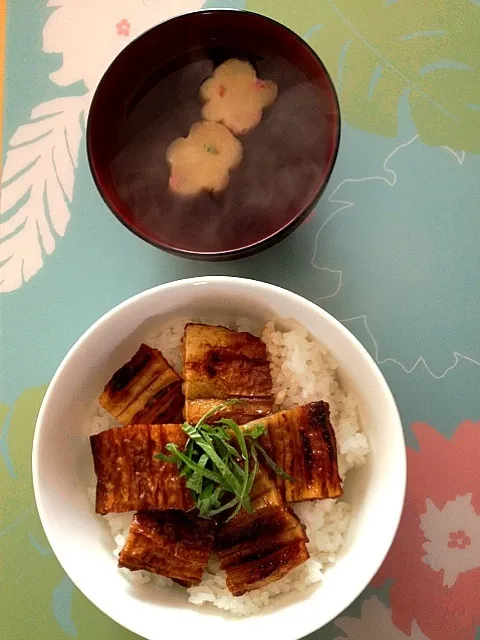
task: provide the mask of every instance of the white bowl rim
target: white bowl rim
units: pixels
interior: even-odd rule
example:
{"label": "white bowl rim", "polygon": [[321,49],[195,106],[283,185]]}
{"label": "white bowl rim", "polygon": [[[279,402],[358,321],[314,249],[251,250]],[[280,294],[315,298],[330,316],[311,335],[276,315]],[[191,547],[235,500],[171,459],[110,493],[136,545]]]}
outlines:
{"label": "white bowl rim", "polygon": [[207,284],[222,283],[238,284],[247,287],[261,287],[279,295],[289,297],[296,303],[319,315],[352,343],[362,356],[366,364],[374,374],[390,407],[392,417],[403,447],[397,458],[397,494],[391,498],[396,502],[395,516],[390,521],[390,534],[383,539],[383,548],[379,561],[371,566],[369,572],[364,576],[362,589],[349,601],[343,602],[329,613],[329,619],[319,627],[314,621],[314,617],[295,620],[296,635],[294,639],[299,640],[323,627],[342,613],[364,590],[378,571],[391,546],[399,525],[405,500],[407,477],[407,464],[405,439],[401,420],[394,397],[380,369],[366,349],[354,335],[339,321],[322,308],[305,298],[287,289],[262,281],[232,276],[200,276],[173,281],[152,287],[130,297],[112,308],[95,321],[75,342],[62,360],[50,382],[43,400],[37,417],[34,434],[32,452],[32,472],[35,501],[41,522],[50,545],[59,563],[75,585],[90,602],[111,619],[133,633],[139,634],[138,628],[131,624],[128,616],[122,616],[118,607],[109,610],[93,601],[86,592],[65,569],[64,556],[58,555],[56,545],[49,526],[47,513],[42,501],[38,463],[39,457],[39,448],[47,407],[55,393],[55,389],[67,363],[97,329],[102,324],[142,298],[154,295],[159,291],[166,292],[173,289],[180,289]]}

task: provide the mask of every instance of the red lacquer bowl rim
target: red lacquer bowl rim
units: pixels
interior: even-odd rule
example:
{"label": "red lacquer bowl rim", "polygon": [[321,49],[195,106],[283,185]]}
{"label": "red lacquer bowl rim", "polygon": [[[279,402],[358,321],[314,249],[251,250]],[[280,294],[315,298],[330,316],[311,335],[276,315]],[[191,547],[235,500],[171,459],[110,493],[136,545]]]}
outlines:
{"label": "red lacquer bowl rim", "polygon": [[[153,246],[178,256],[196,260],[217,261],[239,259],[255,254],[274,245],[289,235],[308,217],[323,193],[328,183],[337,159],[341,132],[341,118],[339,102],[333,81],[321,59],[308,43],[290,28],[271,18],[254,12],[236,9],[218,8],[201,10],[182,14],[155,25],[132,40],[113,60],[103,75],[95,91],[91,104],[86,125],[86,141],[88,162],[92,176],[98,191],[108,208],[123,225],[137,236]],[[332,151],[318,187],[309,200],[288,222],[269,235],[245,246],[224,251],[202,252],[184,249],[162,241],[144,231],[122,214],[110,199],[101,183],[95,160],[95,145],[92,139],[92,123],[95,117],[96,106],[101,100],[102,89],[111,70],[119,64],[126,51],[138,45],[139,41],[155,30],[169,28],[179,22],[197,16],[202,20],[208,15],[220,13],[231,14],[233,19],[242,14],[268,23],[276,29],[284,32],[302,46],[313,59],[325,79],[335,118],[335,130],[331,139]],[[284,58],[289,59],[287,50]]]}

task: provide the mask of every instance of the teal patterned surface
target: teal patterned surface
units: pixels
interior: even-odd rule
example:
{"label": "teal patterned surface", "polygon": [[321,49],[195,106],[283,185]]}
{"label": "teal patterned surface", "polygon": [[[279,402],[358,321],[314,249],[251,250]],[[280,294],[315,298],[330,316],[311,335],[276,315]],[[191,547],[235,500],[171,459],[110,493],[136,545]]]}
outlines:
{"label": "teal patterned surface", "polygon": [[[3,126],[4,152],[0,224],[1,386],[0,423],[0,473],[4,503],[0,518],[0,569],[2,584],[10,584],[0,604],[2,637],[57,640],[67,638],[134,638],[101,614],[78,593],[58,565],[43,534],[34,507],[29,461],[35,415],[46,386],[66,351],[93,321],[120,301],[153,285],[195,275],[224,274],[256,278],[284,286],[314,301],[342,320],[374,356],[397,398],[409,447],[409,469],[416,482],[409,484],[405,514],[392,552],[372,585],[341,618],[311,637],[320,640],[480,639],[480,399],[480,299],[477,292],[480,272],[480,228],[479,191],[480,160],[479,3],[472,0],[415,3],[399,0],[366,3],[363,16],[356,0],[305,2],[256,0],[245,7],[275,16],[305,36],[325,60],[338,89],[344,118],[340,153],[329,186],[313,215],[296,233],[276,247],[250,259],[217,265],[191,262],[163,254],[127,232],[106,209],[93,184],[86,161],[83,134],[84,115],[95,83],[119,44],[156,21],[178,12],[201,7],[193,0],[159,3],[140,0],[65,0],[25,2],[9,0],[6,49],[6,100]],[[91,50],[84,60],[74,52],[93,24]],[[390,66],[408,79],[408,92]],[[231,0],[222,5],[242,9],[244,2]],[[432,98],[421,100],[411,84]],[[381,50],[383,63],[371,61]],[[442,108],[454,117],[444,119]]]}

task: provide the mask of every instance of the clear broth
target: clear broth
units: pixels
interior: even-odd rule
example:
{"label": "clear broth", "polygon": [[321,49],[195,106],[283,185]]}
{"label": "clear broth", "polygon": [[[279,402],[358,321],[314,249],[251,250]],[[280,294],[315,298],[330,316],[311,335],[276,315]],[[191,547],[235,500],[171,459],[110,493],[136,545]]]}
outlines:
{"label": "clear broth", "polygon": [[[332,152],[332,131],[335,125],[335,114],[331,114],[331,100],[296,67],[282,57],[260,52],[254,53],[220,47],[192,51],[173,60],[163,67],[135,92],[117,126],[116,151],[109,166],[118,195],[142,226],[149,229],[165,245],[193,252],[225,252],[248,246],[273,234],[286,225],[314,201],[322,185]],[[263,112],[262,120],[256,128],[240,138],[243,146],[243,158],[239,166],[231,172],[229,186],[219,194],[204,193],[188,198],[176,195],[168,187],[170,170],[165,157],[167,147],[175,138],[187,136],[191,125],[201,119],[200,84],[212,74],[215,67],[230,57],[247,59],[254,67],[259,78],[270,79],[277,83],[279,91],[276,101]]]}

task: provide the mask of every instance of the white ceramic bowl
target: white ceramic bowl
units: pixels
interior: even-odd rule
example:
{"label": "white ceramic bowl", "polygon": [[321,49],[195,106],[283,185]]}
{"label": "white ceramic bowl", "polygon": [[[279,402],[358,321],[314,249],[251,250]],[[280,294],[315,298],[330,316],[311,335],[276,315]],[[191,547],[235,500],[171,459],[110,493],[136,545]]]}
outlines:
{"label": "white ceramic bowl", "polygon": [[[367,352],[346,328],[314,304],[286,290],[264,283],[228,277],[205,277],[175,282],[151,289],[124,302],[98,320],[78,341],[63,360],[48,389],[37,420],[33,448],[33,477],[36,501],[43,526],[55,554],[72,581],[103,612],[128,629],[150,640],[159,640],[172,633],[181,638],[242,640],[249,638],[273,637],[277,640],[296,640],[330,622],[359,595],[379,568],[392,542],[402,510],[406,480],[405,444],[399,415],[391,393],[381,373]],[[111,552],[112,542],[107,528],[94,513],[85,493],[92,462],[84,426],[86,413],[114,368],[120,366],[138,346],[145,329],[153,320],[207,310],[231,313],[263,321],[274,316],[296,319],[327,347],[340,366],[343,383],[357,394],[361,405],[361,418],[371,446],[367,464],[350,472],[346,481],[346,498],[352,505],[354,518],[337,563],[327,571],[323,583],[295,596],[285,595],[263,614],[243,619],[236,619],[209,608],[189,606],[186,595],[176,590],[161,591],[147,585],[133,587],[116,569],[116,561]]]}

